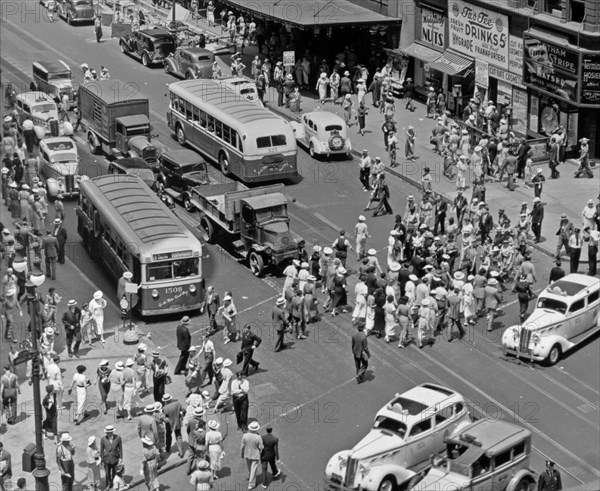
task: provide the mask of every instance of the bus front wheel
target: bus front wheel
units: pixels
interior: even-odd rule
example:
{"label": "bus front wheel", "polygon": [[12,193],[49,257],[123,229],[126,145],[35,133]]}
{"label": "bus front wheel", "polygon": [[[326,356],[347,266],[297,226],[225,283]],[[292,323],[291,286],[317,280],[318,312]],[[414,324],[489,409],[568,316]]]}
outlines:
{"label": "bus front wheel", "polygon": [[186,142],[186,138],[184,130],[182,126],[180,124],[177,129],[177,139],[178,143],[182,146],[185,146]]}
{"label": "bus front wheel", "polygon": [[258,277],[262,276],[264,269],[264,261],[261,255],[256,252],[251,252],[249,256],[249,264],[250,268],[254,275]]}
{"label": "bus front wheel", "polygon": [[214,243],[215,237],[215,232],[214,227],[209,218],[203,215],[200,219],[200,229],[201,235],[204,241],[208,243]]}
{"label": "bus front wheel", "polygon": [[219,158],[219,162],[221,171],[225,176],[229,176],[231,172],[229,162],[227,157],[225,154],[221,154]]}

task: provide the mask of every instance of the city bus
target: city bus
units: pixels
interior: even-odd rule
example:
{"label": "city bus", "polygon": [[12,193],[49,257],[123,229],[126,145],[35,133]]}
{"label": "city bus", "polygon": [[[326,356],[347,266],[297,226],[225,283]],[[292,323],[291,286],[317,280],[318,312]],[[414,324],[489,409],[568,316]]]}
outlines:
{"label": "city bus", "polygon": [[181,145],[188,145],[218,164],[223,174],[227,176],[235,176],[242,181],[251,183],[258,182],[268,182],[296,178],[298,174],[297,167],[297,148],[292,126],[285,120],[267,109],[247,100],[243,95],[217,80],[194,79],[169,84],[170,100],[167,116],[168,124]]}
{"label": "city bus", "polygon": [[139,300],[135,308],[143,316],[148,316],[196,310],[202,307],[204,300],[205,286],[201,267],[202,245],[179,219],[138,176],[112,174],[81,181],[79,201],[76,211],[78,232],[89,255],[95,260],[100,262],[114,279],[118,280],[126,270],[133,274],[133,282],[140,286],[138,293]]}

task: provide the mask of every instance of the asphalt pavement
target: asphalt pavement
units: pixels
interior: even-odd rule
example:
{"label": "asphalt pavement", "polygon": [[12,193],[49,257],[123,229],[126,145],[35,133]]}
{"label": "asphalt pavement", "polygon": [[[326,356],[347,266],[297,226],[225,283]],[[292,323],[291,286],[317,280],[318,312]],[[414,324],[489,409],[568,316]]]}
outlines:
{"label": "asphalt pavement", "polygon": [[[308,340],[295,342],[290,339],[290,350],[272,353],[271,304],[281,289],[282,279],[273,275],[257,280],[226,248],[207,246],[203,265],[205,273],[220,291],[233,290],[242,322],[253,322],[264,341],[257,353],[261,371],[250,376],[251,417],[263,424],[272,422],[281,441],[284,480],[275,485],[299,489],[319,489],[326,461],[337,450],[351,447],[370,427],[374,413],[397,392],[403,392],[418,382],[437,382],[456,389],[471,401],[475,413],[517,421],[533,431],[532,466],[540,471],[547,456],[558,463],[567,487],[597,478],[600,459],[598,420],[600,374],[590,368],[600,358],[600,344],[596,338],[552,368],[533,367],[502,356],[498,341],[502,330],[518,320],[514,296],[507,293],[505,312],[492,335],[486,334],[482,321],[460,342],[448,343],[443,339],[423,351],[412,347],[401,350],[373,338],[369,339],[373,355],[368,382],[356,387],[349,339],[353,332],[348,313],[311,325]],[[176,147],[164,122],[167,107],[165,84],[176,80],[159,70],[150,70],[120,53],[115,39],[96,44],[91,26],[70,27],[63,23],[27,23],[13,16],[2,27],[2,60],[3,80],[10,74],[28,86],[32,60],[42,57],[63,59],[75,69],[85,61],[108,66],[114,78],[134,81],[151,100],[152,118],[161,142]],[[285,191],[298,202],[289,206],[293,229],[312,243],[332,243],[341,227],[352,230],[366,199],[357,178],[357,161],[316,162],[300,149],[297,157],[302,179]],[[114,298],[114,287],[98,266],[73,255],[73,260],[81,271],[81,277],[69,278],[59,269],[59,282],[64,274],[68,284],[59,288],[85,299],[97,286]],[[225,443],[224,477],[216,483],[224,489],[244,489],[246,476],[245,465],[239,458],[239,435],[231,413],[223,416],[231,431]],[[150,344],[161,347],[173,367],[178,355],[174,341],[175,318],[167,318],[149,323],[139,322],[142,331],[151,334]],[[3,428],[2,439],[16,462],[24,444],[21,429],[33,436],[31,413],[25,421],[14,427]],[[110,413],[81,426],[70,426],[81,457],[88,431],[99,435],[107,421],[115,422]],[[131,356],[133,350],[113,341],[112,337],[100,356],[93,351],[81,359],[92,368],[106,353],[111,362]],[[373,246],[382,250],[394,218],[385,217],[368,220]],[[400,179],[389,179],[394,206],[403,208],[407,196],[417,190]],[[180,467],[160,477],[164,487],[178,490],[191,488]],[[105,163],[80,145],[84,173],[105,172]],[[135,438],[135,424],[115,423],[135,456],[140,450]],[[544,253],[535,256],[539,279],[536,289],[545,286],[551,260]],[[238,345],[223,345],[219,335],[214,339],[218,355],[235,359]],[[181,400],[185,394],[181,378],[175,376],[170,391]],[[198,344],[198,331],[206,318],[193,318],[194,344]],[[85,486],[83,456],[78,462],[77,481]],[[79,247],[73,220],[68,225],[73,248]],[[138,477],[135,459],[127,468],[128,479]],[[67,359],[64,363],[69,377],[78,361]],[[194,217],[178,209],[188,226],[194,227]],[[363,148],[360,135],[352,135],[354,148]],[[95,286],[84,287],[85,277],[91,277]],[[23,8],[33,9],[34,2],[20,2]],[[22,401],[32,400],[25,386]],[[371,136],[375,145],[380,136],[378,129]],[[69,214],[72,219],[74,202],[69,204]],[[355,256],[351,254],[348,264],[354,264]],[[383,263],[386,255],[381,252],[378,257]],[[419,134],[426,132],[415,125]]]}

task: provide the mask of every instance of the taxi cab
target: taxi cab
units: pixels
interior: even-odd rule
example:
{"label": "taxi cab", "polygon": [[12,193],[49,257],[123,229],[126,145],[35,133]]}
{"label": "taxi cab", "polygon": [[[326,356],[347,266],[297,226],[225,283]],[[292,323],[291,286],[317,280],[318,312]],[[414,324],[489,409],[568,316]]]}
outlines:
{"label": "taxi cab", "polygon": [[30,91],[18,94],[16,98],[16,108],[18,112],[21,124],[25,119],[31,119],[35,126],[43,127],[46,135],[51,134],[50,122],[55,119],[58,128],[58,109],[57,105],[51,96],[43,92],[37,91]]}
{"label": "taxi cab", "polygon": [[291,123],[297,142],[307,148],[311,157],[338,155],[343,155],[349,158],[352,150],[351,142],[347,134],[347,127],[343,119],[339,116],[333,113],[326,111],[313,111],[302,114],[299,121],[292,121]]}
{"label": "taxi cab", "polygon": [[426,383],[399,394],[377,412],[371,431],[350,450],[344,450],[333,455],[328,462],[325,473],[325,480],[329,490],[391,491],[409,482],[418,472],[430,465],[430,457],[433,453],[444,451],[444,436],[454,433],[471,421],[465,400],[461,395],[450,389],[433,384]]}
{"label": "taxi cab", "polygon": [[557,363],[563,354],[595,334],[600,328],[600,279],[589,276],[575,273],[566,276],[545,288],[538,297],[535,309],[527,319],[520,325],[511,326],[503,332],[502,342],[504,353],[535,361],[541,361],[549,365]]}

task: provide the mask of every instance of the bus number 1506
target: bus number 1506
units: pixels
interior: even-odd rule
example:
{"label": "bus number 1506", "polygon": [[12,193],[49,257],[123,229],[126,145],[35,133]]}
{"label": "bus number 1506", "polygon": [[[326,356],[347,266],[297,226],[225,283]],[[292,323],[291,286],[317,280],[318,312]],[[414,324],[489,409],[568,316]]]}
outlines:
{"label": "bus number 1506", "polygon": [[169,287],[165,288],[165,292],[166,294],[177,293],[183,291],[183,287],[179,286],[180,287]]}

